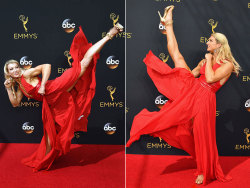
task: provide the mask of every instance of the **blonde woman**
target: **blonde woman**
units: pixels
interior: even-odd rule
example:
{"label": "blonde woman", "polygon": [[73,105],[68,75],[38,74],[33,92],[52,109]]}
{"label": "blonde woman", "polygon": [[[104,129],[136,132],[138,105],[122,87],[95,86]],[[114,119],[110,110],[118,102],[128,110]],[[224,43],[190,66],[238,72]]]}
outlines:
{"label": "blonde woman", "polygon": [[[118,33],[122,31],[123,27],[119,23],[109,31],[105,37],[93,45],[88,42],[81,28],[75,36],[70,49],[70,53],[73,59],[72,67],[67,70],[59,77],[53,80],[48,80],[51,72],[51,66],[47,64],[40,65],[34,68],[31,68],[25,71],[21,69],[19,63],[14,60],[7,61],[4,67],[4,71],[6,80],[4,83],[11,103],[13,107],[18,107],[24,94],[27,98],[32,98],[43,102],[42,111],[42,117],[44,129],[44,135],[37,151],[33,155],[21,161],[26,165],[34,168],[34,171],[44,170],[48,170],[56,158],[69,151],[71,142],[75,131],[87,131],[87,118],[90,113],[91,106],[91,102],[94,96],[96,83],[95,78],[96,63],[99,56],[98,52],[102,49],[104,45]],[[37,77],[42,73],[42,78]],[[16,91],[14,85],[18,86]]]}
{"label": "blonde woman", "polygon": [[230,177],[225,177],[220,167],[216,142],[215,126],[216,116],[216,93],[225,83],[233,72],[238,75],[240,70],[240,67],[233,57],[226,36],[220,33],[213,33],[208,40],[207,45],[207,53],[202,61],[191,71],[179,50],[173,28],[172,13],[174,6],[170,6],[165,9],[165,13],[162,18],[160,14],[161,22],[166,28],[167,45],[168,51],[175,65],[175,69],[172,69],[158,58],[150,51],[144,60],[149,75],[158,89],[158,91],[166,96],[169,100],[159,112],[150,112],[145,109],[135,116],[130,134],[130,139],[127,144],[128,147],[135,141],[139,139],[141,135],[148,134],[164,139],[169,144],[177,148],[183,149],[195,158],[197,163],[196,184],[205,184],[212,180],[217,179],[221,181],[227,181],[231,179]]}

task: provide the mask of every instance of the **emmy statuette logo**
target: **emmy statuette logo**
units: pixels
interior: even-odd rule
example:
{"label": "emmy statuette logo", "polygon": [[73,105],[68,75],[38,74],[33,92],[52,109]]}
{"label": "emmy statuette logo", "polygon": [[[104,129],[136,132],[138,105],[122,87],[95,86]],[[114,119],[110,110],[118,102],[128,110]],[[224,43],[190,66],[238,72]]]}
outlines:
{"label": "emmy statuette logo", "polygon": [[215,33],[214,29],[217,27],[218,23],[218,21],[215,22],[213,19],[209,19],[209,21],[208,22],[210,26],[211,24],[212,29],[212,33]]}
{"label": "emmy statuette logo", "polygon": [[19,18],[19,19],[23,24],[23,26],[25,30],[25,32],[28,32],[28,30],[26,26],[26,25],[28,21],[28,17],[26,17],[26,20],[24,15],[20,15]]}
{"label": "emmy statuette logo", "polygon": [[[215,33],[214,29],[218,26],[218,21],[214,22],[216,21],[212,19],[209,19],[208,23],[211,27],[212,33]],[[200,38],[200,43],[207,43],[208,39],[209,38],[203,36],[201,37]]]}
{"label": "emmy statuette logo", "polygon": [[111,101],[104,101],[100,102],[100,106],[101,108],[106,107],[118,108],[122,108],[124,106],[124,102],[120,102],[120,101],[118,102],[116,98],[118,97],[115,98],[114,95],[116,91],[116,87],[114,87],[110,85],[108,86],[106,87],[108,88],[106,88],[109,93],[109,98],[110,96]]}
{"label": "emmy statuette logo", "polygon": [[114,94],[116,90],[116,88],[111,87],[113,86],[108,86],[107,89],[109,91],[110,95],[112,101],[114,101],[113,93]]}
{"label": "emmy statuette logo", "polygon": [[168,61],[169,57],[169,54],[166,58],[166,55],[164,53],[160,53],[159,56],[159,57],[162,61],[166,63]]}
{"label": "emmy statuette logo", "polygon": [[239,144],[235,145],[235,150],[250,150],[250,139],[249,141],[250,137],[250,133],[249,128],[245,128],[243,131],[245,135],[246,136],[244,136],[246,140],[246,144]]}
{"label": "emmy statuette logo", "polygon": [[[64,55],[67,59],[67,61],[70,67],[72,66],[73,59],[68,50],[67,49],[64,53]],[[61,74],[65,72],[68,68],[64,68],[60,67],[58,69],[58,74]]]}
{"label": "emmy statuette logo", "polygon": [[69,52],[69,51],[66,50],[64,53],[64,54],[67,58],[68,63],[71,68],[72,65],[72,60],[73,60]]}
{"label": "emmy statuette logo", "polygon": [[250,144],[249,138],[250,136],[250,132],[248,128],[246,128],[245,127],[244,132],[246,135],[247,144]]}
{"label": "emmy statuette logo", "polygon": [[110,16],[110,18],[113,22],[113,26],[117,25],[115,24],[118,23],[119,17],[119,15],[114,14],[116,13],[111,13]]}
{"label": "emmy statuette logo", "polygon": [[[116,34],[116,36],[114,37],[119,38],[126,38],[128,39],[132,37],[132,33],[124,32],[123,32]],[[114,26],[118,23],[119,19],[119,15],[114,14],[116,13],[111,13],[109,16],[112,21],[112,25]],[[102,38],[106,36],[107,32],[102,32]]]}
{"label": "emmy statuette logo", "polygon": [[28,32],[27,23],[29,22],[29,18],[23,15],[20,15],[18,18],[19,20],[22,24],[22,28],[24,28],[24,32],[26,33],[14,33],[14,39],[37,39],[38,37],[38,33],[32,33]]}

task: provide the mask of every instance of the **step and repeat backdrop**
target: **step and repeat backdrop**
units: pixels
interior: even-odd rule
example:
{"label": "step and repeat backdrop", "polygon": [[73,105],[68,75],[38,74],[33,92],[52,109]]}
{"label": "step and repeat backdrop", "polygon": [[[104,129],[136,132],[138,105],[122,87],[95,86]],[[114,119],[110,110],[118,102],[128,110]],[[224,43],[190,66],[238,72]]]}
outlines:
{"label": "step and repeat backdrop", "polygon": [[[127,31],[133,33],[131,39],[128,39],[126,45],[127,51],[126,56],[126,93],[126,110],[127,114],[126,123],[126,137],[128,141],[131,127],[134,116],[140,112],[144,107],[151,111],[158,111],[165,104],[168,99],[158,92],[152,81],[147,74],[145,65],[143,59],[150,49],[151,51],[173,68],[174,64],[167,51],[167,45],[166,36],[161,33],[165,29],[160,23],[159,17],[157,11],[163,12],[165,7],[172,4],[176,7],[173,12],[174,28],[180,50],[189,66],[192,69],[197,66],[198,62],[205,57],[206,49],[206,43],[211,33],[216,32],[224,33],[227,37],[234,56],[237,61],[241,65],[243,70],[238,77],[234,75],[228,81],[217,93],[216,129],[218,150],[220,155],[246,156],[250,154],[250,74],[250,55],[249,51],[250,43],[250,0],[240,0],[238,1],[230,0],[146,0],[126,0],[127,11],[126,24]],[[148,136],[142,136],[140,140],[134,143],[127,149],[127,153],[138,154],[187,154],[183,151],[172,147],[165,142],[160,138],[155,138]]]}
{"label": "step and repeat backdrop", "polygon": [[[24,1],[5,1],[1,2],[0,11],[0,19],[2,26],[0,37],[1,41],[0,50],[1,48],[0,61],[2,66],[0,92],[1,103],[0,108],[1,117],[0,136],[0,142],[21,143],[39,143],[43,134],[43,126],[41,116],[41,111],[42,103],[34,100],[30,100],[25,97],[22,100],[19,107],[13,108],[10,102],[3,83],[5,81],[3,69],[5,62],[10,59],[15,59],[25,68],[34,67],[41,64],[48,63],[52,65],[51,80],[61,75],[71,65],[72,61],[69,51],[72,40],[74,36],[79,30],[79,26],[82,26],[84,32],[89,42],[95,43],[105,36],[109,29],[118,22],[125,25],[125,0],[114,0],[105,1],[97,0],[70,0],[34,1],[30,0]],[[125,119],[124,111],[125,107],[125,58],[124,54],[126,33],[124,32],[116,35],[113,40],[108,42],[101,51],[96,70],[96,93],[92,103],[92,107],[88,125],[88,133],[76,132],[72,143],[91,144],[124,144],[125,134],[125,129],[124,125]]]}

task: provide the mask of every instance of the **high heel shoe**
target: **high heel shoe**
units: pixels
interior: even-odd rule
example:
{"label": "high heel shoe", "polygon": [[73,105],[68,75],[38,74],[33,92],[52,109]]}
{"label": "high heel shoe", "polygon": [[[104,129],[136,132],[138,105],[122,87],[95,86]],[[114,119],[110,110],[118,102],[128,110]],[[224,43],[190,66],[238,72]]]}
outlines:
{"label": "high heel shoe", "polygon": [[162,24],[166,26],[172,24],[173,22],[173,20],[171,20],[167,21],[166,18],[167,15],[169,10],[171,10],[169,9],[175,6],[173,5],[169,5],[171,6],[167,6],[165,9],[163,17],[161,15],[159,11],[158,12],[160,19],[160,20],[162,23]]}
{"label": "high heel shoe", "polygon": [[115,26],[118,31],[121,32],[123,31],[124,27],[119,23],[118,22]]}
{"label": "high heel shoe", "polygon": [[122,32],[124,28],[120,23],[115,23],[117,24],[113,27],[118,31],[117,33],[113,32],[112,31],[113,28],[105,35],[108,36],[109,39],[112,40],[114,36],[118,33]]}

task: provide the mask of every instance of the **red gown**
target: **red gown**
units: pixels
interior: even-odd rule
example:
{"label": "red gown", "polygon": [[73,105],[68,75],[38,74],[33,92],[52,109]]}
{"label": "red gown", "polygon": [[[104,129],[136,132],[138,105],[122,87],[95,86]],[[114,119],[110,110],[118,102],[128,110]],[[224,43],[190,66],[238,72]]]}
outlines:
{"label": "red gown", "polygon": [[[39,88],[42,80],[39,77],[39,82],[36,87],[34,87],[25,81],[23,75],[21,78],[21,83],[24,89],[20,88],[26,96],[43,102],[42,107],[42,116],[44,135],[36,152],[29,157],[22,160],[22,162],[26,165],[34,168],[34,171],[45,170],[49,169],[55,159],[63,154],[66,154],[70,149],[70,145],[75,131],[87,131],[87,125],[88,121],[87,118],[90,113],[91,106],[91,102],[95,94],[96,81],[95,77],[96,65],[99,54],[96,54],[82,77],[77,82],[74,88],[70,92],[66,92],[75,82],[77,80],[81,70],[80,62],[89,48],[93,45],[88,42],[83,32],[81,26],[78,33],[75,36],[71,45],[70,52],[73,59],[72,67],[68,69],[59,77],[53,80],[48,80],[45,86],[45,95],[43,96],[38,93]],[[45,134],[48,134],[52,150],[45,156],[46,148]]]}
{"label": "red gown", "polygon": [[[159,92],[166,96],[169,100],[162,108],[159,112],[150,112],[144,108],[139,114],[137,114],[134,118],[127,147],[129,147],[134,141],[139,140],[140,136],[146,134],[164,139],[166,142],[174,147],[184,150],[196,159],[197,165],[197,170],[196,175],[203,174],[204,178],[203,184],[206,184],[210,180],[217,179],[221,181],[227,181],[231,179],[230,177],[225,177],[220,167],[216,142],[216,131],[215,127],[216,115],[216,91],[222,86],[219,81],[211,84],[207,84],[205,77],[205,66],[204,64],[200,70],[200,78],[195,78],[190,72],[183,68],[171,68],[165,63],[158,58],[150,51],[149,52],[143,61],[147,67],[147,72],[153,81]],[[217,63],[213,65],[213,70],[216,70],[221,65]]]}

